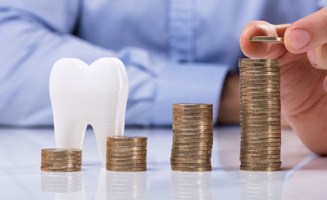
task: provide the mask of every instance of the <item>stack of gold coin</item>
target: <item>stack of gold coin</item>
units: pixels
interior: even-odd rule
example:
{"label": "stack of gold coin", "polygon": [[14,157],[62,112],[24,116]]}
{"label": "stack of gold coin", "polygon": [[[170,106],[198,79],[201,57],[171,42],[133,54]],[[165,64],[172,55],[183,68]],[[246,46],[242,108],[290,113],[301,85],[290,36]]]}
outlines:
{"label": "stack of gold coin", "polygon": [[241,106],[241,153],[240,151],[241,170],[258,171],[276,171],[280,170],[281,163],[280,156],[281,145],[280,96],[280,76],[278,60],[274,59],[252,59],[244,58],[239,60],[240,78]]}
{"label": "stack of gold coin", "polygon": [[146,171],[146,166],[147,144],[147,137],[137,137],[117,136],[107,137],[107,158],[106,169],[109,171],[123,171],[127,172]]}
{"label": "stack of gold coin", "polygon": [[173,104],[173,142],[171,154],[171,166],[172,170],[179,171],[211,171],[211,161],[213,138],[213,108],[212,104]]}
{"label": "stack of gold coin", "polygon": [[45,172],[70,172],[79,171],[81,170],[82,158],[82,152],[80,149],[64,148],[53,148],[49,149],[42,149],[41,152],[41,170]]}

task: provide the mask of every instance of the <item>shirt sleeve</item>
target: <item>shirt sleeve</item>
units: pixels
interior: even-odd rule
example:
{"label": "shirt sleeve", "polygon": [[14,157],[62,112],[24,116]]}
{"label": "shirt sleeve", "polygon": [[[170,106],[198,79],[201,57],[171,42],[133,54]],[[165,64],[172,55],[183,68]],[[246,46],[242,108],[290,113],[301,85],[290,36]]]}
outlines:
{"label": "shirt sleeve", "polygon": [[[81,40],[69,34],[74,28],[77,18],[79,5],[77,0],[64,1],[66,0],[50,1],[37,0],[29,1],[23,1],[15,0],[11,1],[1,0],[0,5],[0,67],[0,125],[29,126],[52,125],[52,113],[49,94],[49,77],[51,69],[55,61],[63,57],[76,57],[88,62],[90,62],[100,57],[109,56],[113,54],[113,52]],[[45,11],[53,10],[52,14],[45,13]]]}
{"label": "shirt sleeve", "polygon": [[[18,126],[38,126],[49,125],[53,123],[49,92],[49,77],[52,65],[57,60],[63,57],[75,57],[90,63],[99,58],[109,56],[114,56],[120,58],[126,66],[128,73],[130,88],[126,117],[126,125],[167,125],[171,123],[171,104],[176,103],[213,103],[217,109],[223,82],[228,70],[226,66],[203,64],[182,64],[170,62],[166,59],[153,54],[144,49],[128,48],[115,52],[95,45],[71,35],[75,28],[79,14],[79,0],[59,0],[53,1],[35,0],[31,1],[21,0],[2,0],[0,4],[0,67],[0,124]],[[44,12],[52,10],[51,15]],[[217,111],[215,110],[215,120]]]}
{"label": "shirt sleeve", "polygon": [[172,124],[172,104],[177,103],[200,103],[213,104],[214,116],[214,121],[216,121],[217,117],[221,91],[223,87],[225,78],[228,71],[227,67],[222,65],[214,64],[195,63],[189,64],[183,64],[172,63],[168,64],[158,80],[157,90],[157,95],[154,101],[154,106],[152,118],[153,124],[159,125]]}

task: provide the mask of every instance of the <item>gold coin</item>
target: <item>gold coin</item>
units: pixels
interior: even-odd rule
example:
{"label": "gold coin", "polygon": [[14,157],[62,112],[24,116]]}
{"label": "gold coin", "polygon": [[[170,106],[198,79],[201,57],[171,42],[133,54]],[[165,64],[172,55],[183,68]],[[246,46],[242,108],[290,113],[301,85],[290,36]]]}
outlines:
{"label": "gold coin", "polygon": [[80,153],[41,153],[41,156],[46,157],[80,157],[83,155]]}
{"label": "gold coin", "polygon": [[244,135],[251,135],[251,133],[256,133],[257,135],[261,134],[263,136],[267,136],[267,134],[274,133],[276,134],[275,137],[280,137],[281,127],[277,125],[275,126],[270,126],[272,125],[266,126],[261,125],[253,126],[253,125],[251,126],[243,125],[242,129],[240,130],[244,132]]}
{"label": "gold coin", "polygon": [[196,154],[192,155],[186,154],[171,154],[171,157],[169,158],[174,159],[191,159],[195,160],[200,159],[211,160],[211,154]]}
{"label": "gold coin", "polygon": [[281,141],[281,132],[277,130],[273,131],[261,131],[257,133],[253,131],[247,129],[243,131],[247,131],[246,133],[244,132],[241,136],[241,141],[248,142],[263,142],[261,141],[273,142],[273,141],[277,142]]}
{"label": "gold coin", "polygon": [[212,141],[210,142],[202,142],[194,141],[192,142],[173,142],[173,147],[192,147],[196,146],[194,147],[199,147],[210,146],[212,148],[213,143]]}
{"label": "gold coin", "polygon": [[213,117],[213,113],[210,112],[206,113],[200,112],[198,113],[174,113],[173,115],[173,119],[176,118],[197,118],[195,117],[200,118],[211,118]]}
{"label": "gold coin", "polygon": [[269,36],[254,36],[250,38],[250,41],[253,42],[261,42],[276,43],[284,43],[284,39],[283,37]]}
{"label": "gold coin", "polygon": [[213,134],[212,132],[210,133],[191,133],[177,134],[173,134],[173,140],[183,140],[183,139],[187,140],[198,139],[198,140],[205,139],[213,139]]}
{"label": "gold coin", "polygon": [[52,167],[50,166],[67,166],[80,165],[83,163],[81,162],[73,162],[75,161],[69,162],[53,162],[41,161],[41,165]]}
{"label": "gold coin", "polygon": [[109,154],[106,155],[107,159],[116,159],[127,160],[142,159],[146,159],[147,155],[146,154],[142,155],[109,155],[111,154],[107,155]]}
{"label": "gold coin", "polygon": [[279,138],[273,138],[267,139],[246,137],[242,137],[241,140],[241,144],[249,144],[249,145],[251,144],[256,145],[254,144],[268,143],[272,142],[277,143],[281,143],[281,139]]}
{"label": "gold coin", "polygon": [[146,160],[122,160],[108,159],[107,162],[107,164],[117,165],[117,164],[121,165],[122,164],[145,164],[146,162]]}
{"label": "gold coin", "polygon": [[247,158],[252,159],[253,157],[253,159],[257,158],[268,159],[273,159],[280,158],[280,154],[274,155],[261,155],[245,154],[241,154],[240,157],[243,158]]}
{"label": "gold coin", "polygon": [[107,156],[118,157],[123,156],[121,157],[136,156],[145,156],[147,155],[147,151],[122,151],[124,152],[117,151],[119,152],[115,151],[111,151],[107,150],[107,154],[106,154]]}
{"label": "gold coin", "polygon": [[279,159],[254,159],[250,161],[247,159],[242,158],[241,160],[240,158],[241,163],[248,162],[246,163],[251,162],[253,163],[253,166],[258,166],[254,164],[257,163],[262,163],[266,162],[273,163],[279,163],[282,161]]}
{"label": "gold coin", "polygon": [[241,170],[250,171],[269,171],[267,172],[271,171],[269,172],[276,171],[280,171],[280,167],[251,167],[241,166],[240,168]]}
{"label": "gold coin", "polygon": [[190,126],[197,126],[195,127],[202,126],[213,126],[213,122],[211,121],[204,121],[196,120],[198,121],[194,120],[193,121],[189,120],[175,120],[173,124],[173,126],[178,126],[176,127],[183,126],[181,127]]}
{"label": "gold coin", "polygon": [[134,169],[145,169],[147,168],[146,164],[144,165],[137,165],[139,166],[135,165],[131,166],[125,165],[106,165],[107,170],[108,169],[115,170],[119,170],[126,171]]}
{"label": "gold coin", "polygon": [[148,163],[147,162],[144,158],[144,160],[131,160],[130,162],[124,161],[122,162],[118,161],[118,162],[116,161],[108,162],[112,160],[108,160],[107,164],[106,162],[107,166],[114,166],[129,167],[134,166],[132,167],[139,166],[144,166]]}
{"label": "gold coin", "polygon": [[41,163],[57,164],[67,165],[68,164],[81,164],[82,162],[83,161],[77,160],[70,160],[66,161],[54,160],[41,160]]}
{"label": "gold coin", "polygon": [[178,154],[180,155],[173,155],[172,154],[171,159],[179,159],[194,160],[211,160],[211,155],[204,154],[200,155],[196,155],[192,156],[183,154]]}
{"label": "gold coin", "polygon": [[81,171],[81,168],[69,168],[59,169],[55,169],[41,168],[41,171],[44,172],[74,172]]}
{"label": "gold coin", "polygon": [[108,148],[108,150],[115,151],[145,151],[147,148],[143,146],[136,146],[138,147],[130,146],[107,146]]}
{"label": "gold coin", "polygon": [[261,148],[268,147],[277,147],[281,148],[281,144],[277,142],[273,143],[253,143],[255,144],[247,143],[242,143],[241,141],[241,147],[263,147]]}
{"label": "gold coin", "polygon": [[203,140],[193,139],[191,140],[173,140],[173,145],[176,146],[209,146],[207,145],[212,146],[213,142],[213,140]]}
{"label": "gold coin", "polygon": [[123,138],[122,136],[117,136],[113,138],[109,137],[107,139],[107,143],[126,143],[130,144],[128,143],[135,144],[142,143],[146,144],[147,142],[147,138],[145,137],[127,137]]}
{"label": "gold coin", "polygon": [[147,141],[147,137],[137,136],[138,137],[128,136],[109,136],[108,138],[109,140],[118,141]]}
{"label": "gold coin", "polygon": [[106,167],[109,167],[113,169],[114,168],[128,169],[133,168],[146,168],[147,164],[145,163],[141,163],[125,164],[112,163],[108,163],[107,162]]}
{"label": "gold coin", "polygon": [[56,160],[42,159],[41,162],[54,163],[80,163],[83,161],[79,160],[57,160],[59,159]]}
{"label": "gold coin", "polygon": [[147,148],[147,146],[143,144],[109,144],[108,143],[107,148],[114,148],[112,149],[121,148],[128,148],[139,147],[145,149]]}
{"label": "gold coin", "polygon": [[272,63],[278,63],[278,59],[265,59],[259,58],[255,59],[251,58],[243,58],[239,59],[240,62],[251,63],[263,63],[267,64]]}
{"label": "gold coin", "polygon": [[209,165],[204,165],[200,166],[202,165],[197,166],[192,164],[193,165],[187,164],[183,164],[185,165],[171,165],[172,170],[173,169],[177,169],[192,170],[197,170],[195,169],[202,170],[200,169],[205,170],[205,169],[207,170],[212,169],[212,167],[209,163]]}
{"label": "gold coin", "polygon": [[174,162],[172,163],[171,161],[171,165],[175,167],[181,167],[192,168],[207,167],[211,167],[211,162],[201,163],[184,163]]}
{"label": "gold coin", "polygon": [[212,107],[208,108],[202,107],[185,107],[181,108],[173,108],[173,113],[211,113],[213,111]]}
{"label": "gold coin", "polygon": [[119,168],[111,167],[107,167],[106,169],[109,171],[124,172],[139,172],[146,171],[146,167],[134,168],[121,168],[117,167]]}
{"label": "gold coin", "polygon": [[172,152],[178,154],[190,154],[188,155],[197,154],[211,154],[212,150],[211,149],[209,150],[201,150],[191,151],[187,149],[185,150],[186,149],[181,149],[175,150],[177,149],[172,149]]}
{"label": "gold coin", "polygon": [[173,140],[173,142],[177,142],[175,143],[182,142],[200,142],[198,143],[203,142],[212,142],[213,140],[213,134],[212,136],[206,137],[182,137],[184,136],[176,137],[174,135]]}
{"label": "gold coin", "polygon": [[118,163],[106,163],[107,168],[108,167],[115,168],[137,168],[146,167],[147,163],[131,163],[127,164],[123,163],[122,164]]}
{"label": "gold coin", "polygon": [[135,168],[146,167],[147,163],[120,163],[108,162],[107,161],[106,166],[110,167],[114,167],[129,168],[133,167]]}
{"label": "gold coin", "polygon": [[181,123],[177,124],[175,123],[173,124],[173,128],[174,130],[187,129],[212,129],[213,127],[212,123],[206,123],[208,124],[204,123],[200,124],[201,123],[194,124],[196,123]]}
{"label": "gold coin", "polygon": [[67,165],[50,164],[46,163],[42,163],[41,165],[41,169],[59,169],[74,168],[81,168],[81,164]]}
{"label": "gold coin", "polygon": [[41,154],[41,157],[48,158],[46,157],[51,158],[81,158],[82,156],[82,154],[48,154],[45,153]]}
{"label": "gold coin", "polygon": [[260,162],[281,162],[281,161],[280,157],[276,156],[279,158],[259,158],[261,157],[254,158],[256,157],[252,158],[254,157],[250,158],[247,157],[243,158],[245,157],[240,157],[240,161],[243,162],[255,162],[253,163]]}
{"label": "gold coin", "polygon": [[262,162],[258,163],[260,162],[241,162],[241,166],[250,167],[277,167],[281,166],[281,162],[280,161],[278,162],[268,162],[270,163],[266,162],[266,163]]}
{"label": "gold coin", "polygon": [[181,108],[188,107],[192,107],[190,108],[197,107],[202,107],[209,108],[213,107],[213,104],[203,104],[205,103],[201,104],[187,103],[179,103],[177,104],[173,104],[173,108],[178,108],[183,107]]}
{"label": "gold coin", "polygon": [[182,158],[172,158],[170,159],[171,163],[180,163],[178,164],[185,163],[183,164],[192,163],[211,163],[211,158],[209,159],[198,159]]}
{"label": "gold coin", "polygon": [[213,139],[213,132],[209,132],[205,133],[206,132],[198,133],[186,133],[188,132],[182,133],[176,133],[176,131],[173,135],[173,139]]}
{"label": "gold coin", "polygon": [[173,138],[173,144],[211,144],[212,146],[213,142],[213,138],[177,138],[179,139]]}
{"label": "gold coin", "polygon": [[71,148],[50,148],[46,149],[41,149],[41,154],[47,155],[48,154],[64,155],[69,154],[69,155],[72,154],[81,154],[81,149]]}
{"label": "gold coin", "polygon": [[254,145],[250,145],[246,146],[242,145],[241,146],[240,150],[243,151],[243,150],[245,151],[249,150],[250,152],[251,150],[256,151],[256,150],[259,151],[265,151],[269,150],[270,151],[277,150],[281,150],[281,147],[279,146],[271,146],[273,147],[266,146]]}
{"label": "gold coin", "polygon": [[179,116],[173,116],[174,121],[180,121],[178,120],[183,121],[183,120],[190,121],[212,121],[213,117],[212,115],[208,116],[189,116],[181,115]]}
{"label": "gold coin", "polygon": [[171,169],[174,171],[179,171],[194,172],[198,172],[211,171],[212,169],[212,167],[201,167],[197,168],[181,167],[171,166]]}
{"label": "gold coin", "polygon": [[171,156],[188,156],[186,155],[191,156],[206,156],[204,155],[211,156],[212,154],[212,150],[197,150],[193,151],[187,150],[176,150],[172,149],[171,152]]}
{"label": "gold coin", "polygon": [[51,158],[45,157],[47,158],[42,157],[41,160],[41,161],[54,162],[82,162],[82,159],[78,159],[62,158]]}
{"label": "gold coin", "polygon": [[213,147],[208,145],[206,146],[185,146],[177,145],[179,146],[173,145],[172,150],[178,150],[176,151],[181,150],[191,151],[206,150],[211,150],[212,148]]}

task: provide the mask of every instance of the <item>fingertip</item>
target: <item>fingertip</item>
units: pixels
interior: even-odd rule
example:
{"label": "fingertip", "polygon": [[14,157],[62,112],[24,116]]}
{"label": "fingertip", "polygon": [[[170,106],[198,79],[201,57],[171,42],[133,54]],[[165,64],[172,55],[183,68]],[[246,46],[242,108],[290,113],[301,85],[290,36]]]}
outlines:
{"label": "fingertip", "polygon": [[272,53],[273,54],[272,48],[273,44],[264,43],[260,43],[250,42],[250,38],[254,36],[277,36],[276,30],[273,25],[263,21],[253,21],[248,24],[245,27],[240,37],[240,46],[242,51],[247,57],[256,58],[264,58],[271,57]]}
{"label": "fingertip", "polygon": [[319,65],[317,64],[316,55],[316,50],[314,49],[309,51],[308,50],[307,55],[308,59],[313,67],[318,68],[316,69],[320,69]]}
{"label": "fingertip", "polygon": [[323,45],[308,51],[307,54],[308,59],[313,67],[320,69],[322,69],[327,70],[327,58],[326,60],[327,54],[327,45]]}

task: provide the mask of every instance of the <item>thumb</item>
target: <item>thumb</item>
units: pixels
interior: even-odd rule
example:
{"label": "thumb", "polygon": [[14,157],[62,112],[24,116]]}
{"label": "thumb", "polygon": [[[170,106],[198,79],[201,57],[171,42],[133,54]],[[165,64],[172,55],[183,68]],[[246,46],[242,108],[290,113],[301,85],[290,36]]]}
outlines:
{"label": "thumb", "polygon": [[294,23],[289,27],[287,29],[284,36],[286,48],[291,52],[297,54],[306,52],[312,49],[327,43],[327,7],[299,20]]}
{"label": "thumb", "polygon": [[295,22],[285,31],[284,40],[287,50],[295,54],[303,53],[307,52],[308,58],[314,67],[323,68],[327,69],[327,11],[327,7],[322,9]]}

